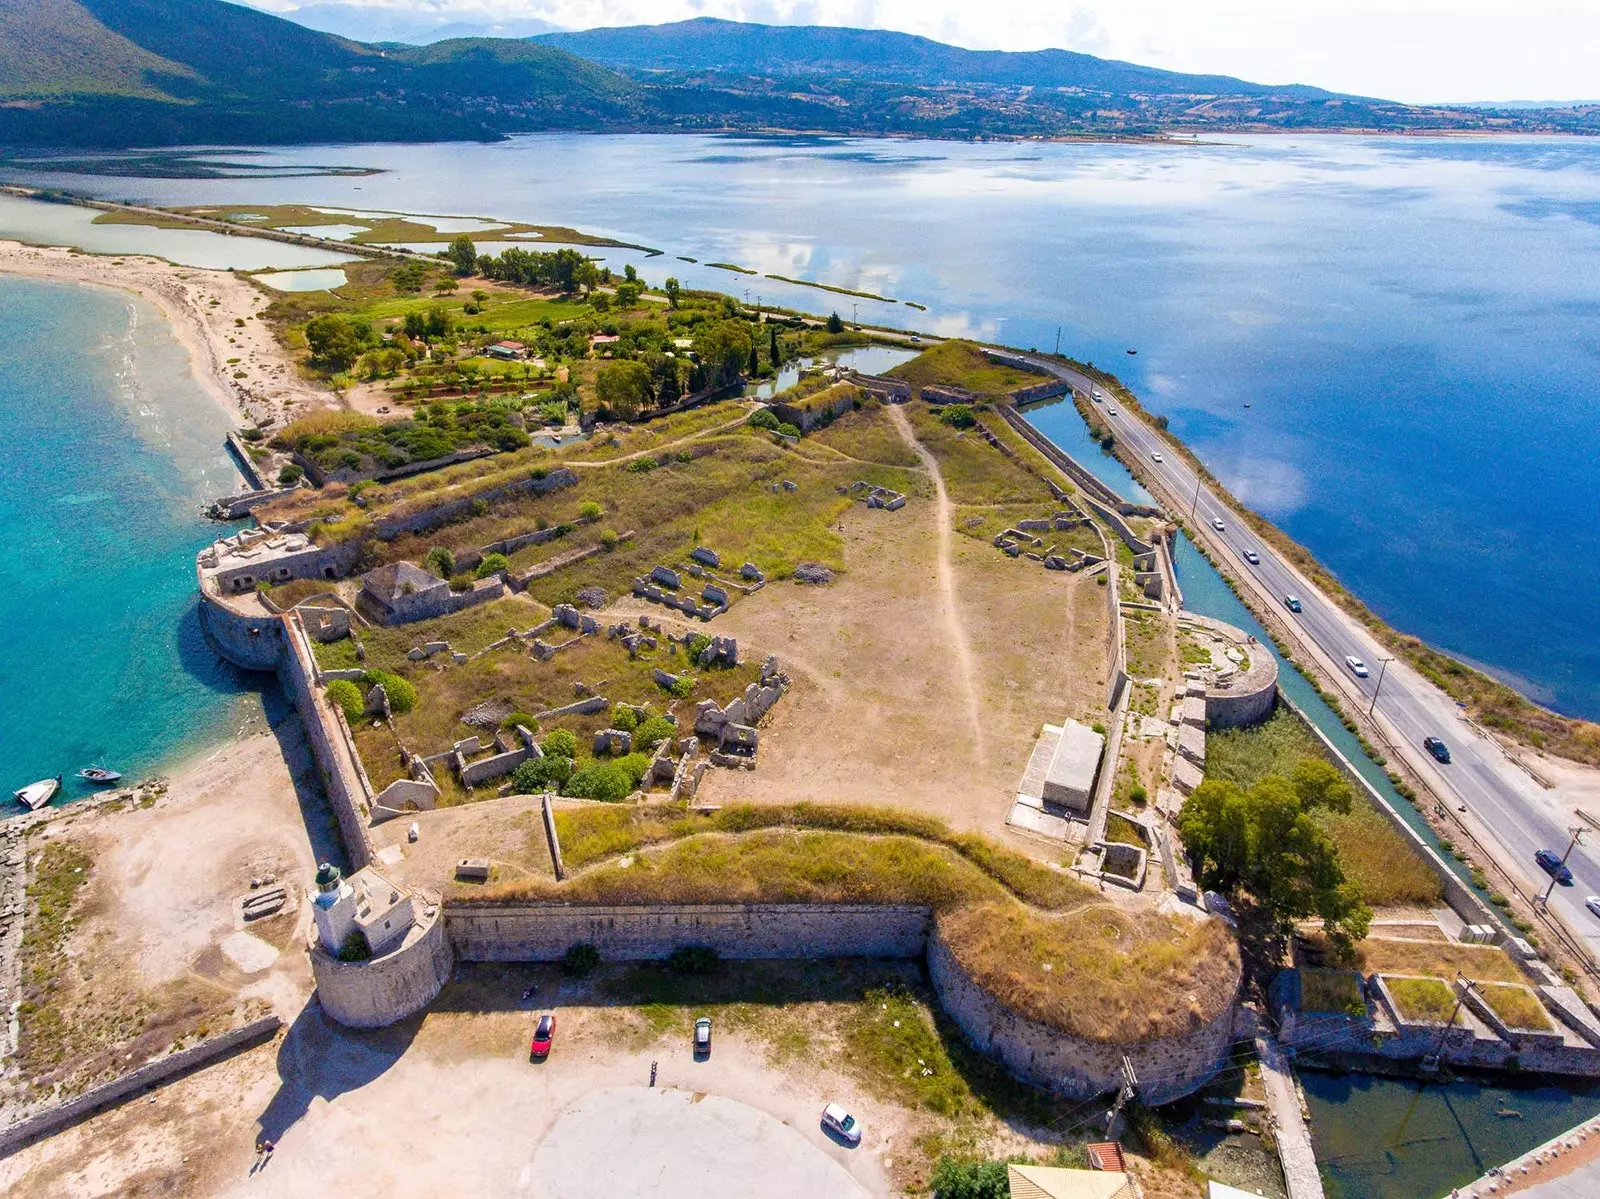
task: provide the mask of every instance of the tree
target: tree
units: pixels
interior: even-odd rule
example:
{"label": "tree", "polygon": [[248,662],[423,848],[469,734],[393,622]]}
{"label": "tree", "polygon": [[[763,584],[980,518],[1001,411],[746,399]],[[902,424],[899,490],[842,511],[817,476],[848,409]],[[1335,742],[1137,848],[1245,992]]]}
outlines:
{"label": "tree", "polygon": [[707,386],[720,386],[736,382],[748,360],[751,347],[749,327],[745,322],[735,320],[723,320],[702,327],[695,337],[695,348],[707,373]]}
{"label": "tree", "polygon": [[679,305],[679,300],[681,292],[681,284],[676,277],[669,276],[665,281],[663,288],[668,300],[669,308],[676,309]]}
{"label": "tree", "polygon": [[1322,918],[1325,930],[1340,942],[1364,937],[1371,915],[1356,887],[1345,880],[1334,843],[1310,814],[1315,807],[1348,804],[1348,798],[1323,771],[1314,769],[1298,774],[1297,782],[1268,775],[1247,791],[1230,782],[1207,778],[1185,802],[1178,816],[1178,829],[1202,887],[1228,894],[1246,893],[1281,926],[1311,916]]}
{"label": "tree", "polygon": [[434,285],[434,290],[437,296],[441,296],[455,292],[459,286],[458,282],[452,277],[446,276],[436,281]]}
{"label": "tree", "polygon": [[326,314],[311,318],[305,329],[305,336],[313,361],[332,371],[343,371],[349,368],[375,339],[370,325],[337,315]]}
{"label": "tree", "polygon": [[448,580],[455,572],[454,556],[449,549],[443,546],[433,546],[424,557],[424,566],[439,577]]}
{"label": "tree", "polygon": [[631,264],[626,264],[624,268],[624,277],[626,281],[631,283],[638,281],[638,275],[635,267]]}
{"label": "tree", "polygon": [[456,273],[461,276],[469,276],[475,273],[477,265],[477,253],[473,242],[469,235],[463,233],[454,238],[448,245],[447,256],[453,264]]}
{"label": "tree", "polygon": [[940,1159],[931,1177],[930,1188],[937,1199],[1007,1199],[1010,1194],[1007,1165],[1002,1162],[983,1162],[945,1157]]}
{"label": "tree", "polygon": [[749,375],[753,376],[757,374],[760,368],[759,352],[753,338],[749,350],[748,365],[747,370]]}
{"label": "tree", "polygon": [[837,311],[831,313],[826,323],[826,331],[831,334],[836,334],[844,332],[844,325]]}
{"label": "tree", "polygon": [[599,283],[599,272],[594,262],[584,258],[580,265],[574,269],[573,280],[576,288],[580,288],[586,292],[592,294]]}
{"label": "tree", "polygon": [[616,303],[619,308],[630,309],[637,306],[642,289],[642,285],[636,281],[624,281],[616,286]]}
{"label": "tree", "polygon": [[453,329],[453,320],[442,306],[435,305],[428,309],[424,325],[425,335],[429,338],[441,338],[448,337]]}
{"label": "tree", "polygon": [[779,367],[781,360],[779,339],[776,325],[769,324],[769,357],[771,364],[775,370]]}
{"label": "tree", "polygon": [[596,378],[596,394],[602,405],[620,419],[628,420],[634,418],[651,397],[651,373],[643,363],[629,360],[608,364],[599,371]]}

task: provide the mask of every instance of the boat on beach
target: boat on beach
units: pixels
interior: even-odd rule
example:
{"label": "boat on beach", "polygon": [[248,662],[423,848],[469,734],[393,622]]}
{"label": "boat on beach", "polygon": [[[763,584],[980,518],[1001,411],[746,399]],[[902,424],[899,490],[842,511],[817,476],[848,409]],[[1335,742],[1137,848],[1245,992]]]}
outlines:
{"label": "boat on beach", "polygon": [[122,777],[121,773],[98,765],[93,765],[78,772],[78,777],[91,783],[100,784],[109,784],[119,781]]}
{"label": "boat on beach", "polygon": [[54,778],[41,780],[30,784],[13,792],[14,797],[32,812],[46,805],[61,787],[61,775]]}

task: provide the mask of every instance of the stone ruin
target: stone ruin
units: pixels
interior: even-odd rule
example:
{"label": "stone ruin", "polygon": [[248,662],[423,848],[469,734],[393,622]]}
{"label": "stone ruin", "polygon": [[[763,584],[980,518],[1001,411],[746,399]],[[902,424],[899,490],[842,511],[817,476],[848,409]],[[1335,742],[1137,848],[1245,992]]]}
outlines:
{"label": "stone ruin", "polygon": [[824,585],[834,581],[835,575],[831,569],[818,563],[801,563],[795,568],[794,575],[796,582],[801,583]]}
{"label": "stone ruin", "polygon": [[1012,558],[1025,557],[1042,565],[1049,570],[1075,572],[1105,562],[1104,558],[1073,547],[1058,551],[1053,543],[1048,545],[1038,533],[1066,530],[1093,523],[1075,508],[1055,513],[1051,518],[1022,520],[996,535],[991,544]]}
{"label": "stone ruin", "polygon": [[847,488],[840,488],[841,494],[847,494],[856,499],[863,500],[869,509],[882,509],[890,511],[897,511],[905,506],[907,498],[904,494],[885,487],[873,485],[858,479]]}

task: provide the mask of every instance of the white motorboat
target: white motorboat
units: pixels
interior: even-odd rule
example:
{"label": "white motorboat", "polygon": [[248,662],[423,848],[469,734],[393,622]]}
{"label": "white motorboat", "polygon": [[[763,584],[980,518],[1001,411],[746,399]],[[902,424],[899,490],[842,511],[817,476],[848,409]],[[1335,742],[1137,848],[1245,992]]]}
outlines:
{"label": "white motorboat", "polygon": [[47,804],[61,787],[61,775],[55,778],[37,781],[15,791],[13,796],[31,811],[35,811]]}
{"label": "white motorboat", "polygon": [[93,765],[78,772],[78,777],[92,783],[99,784],[107,784],[114,783],[120,780],[122,776],[119,772],[97,765]]}

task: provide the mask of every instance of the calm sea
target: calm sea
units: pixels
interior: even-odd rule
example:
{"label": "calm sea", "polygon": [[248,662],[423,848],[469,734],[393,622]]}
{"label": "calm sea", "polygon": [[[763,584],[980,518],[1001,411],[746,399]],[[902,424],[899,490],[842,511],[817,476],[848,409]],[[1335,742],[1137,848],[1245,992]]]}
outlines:
{"label": "calm sea", "polygon": [[217,528],[199,515],[202,502],[239,486],[239,476],[220,448],[228,419],[190,372],[186,354],[155,307],[114,290],[0,277],[0,562],[6,564],[0,594],[0,782],[6,792],[41,777],[66,774],[68,796],[84,792],[71,776],[94,761],[138,778],[229,733],[260,701],[205,645],[197,620],[192,559]]}
{"label": "calm sea", "polygon": [[[1280,137],[1178,146],[1010,145],[652,136],[543,135],[492,145],[323,147],[263,150],[256,165],[344,164],[384,169],[375,177],[192,180],[56,177],[53,183],[169,203],[304,201],[327,206],[492,216],[571,225],[664,249],[661,259],[618,251],[646,273],[841,313],[1034,346],[1062,349],[1118,370],[1240,496],[1282,524],[1393,623],[1498,671],[1562,710],[1600,716],[1600,559],[1594,551],[1600,499],[1593,453],[1600,430],[1600,142],[1577,139],[1391,139]],[[927,313],[712,269],[711,261],[857,288],[928,305]]]}

